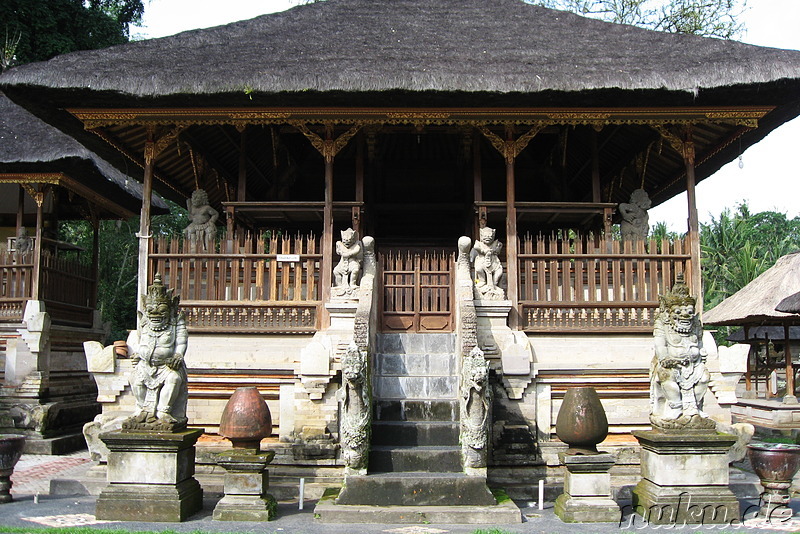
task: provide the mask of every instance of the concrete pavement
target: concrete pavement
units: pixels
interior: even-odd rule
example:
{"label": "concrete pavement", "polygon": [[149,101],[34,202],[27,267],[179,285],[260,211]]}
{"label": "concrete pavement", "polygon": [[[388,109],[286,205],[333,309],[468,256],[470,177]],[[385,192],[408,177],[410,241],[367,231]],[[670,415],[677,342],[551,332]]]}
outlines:
{"label": "concrete pavement", "polygon": [[631,515],[629,503],[620,502],[624,509],[619,523],[599,523],[565,524],[553,514],[553,503],[546,502],[540,511],[536,503],[517,502],[523,516],[523,523],[516,525],[448,525],[430,524],[408,525],[364,524],[320,524],[314,517],[314,502],[306,502],[303,510],[299,510],[297,502],[279,502],[278,520],[267,523],[213,521],[211,517],[213,508],[222,495],[207,493],[204,500],[204,509],[183,523],[148,523],[144,517],[142,522],[99,522],[94,519],[95,496],[49,496],[49,482],[51,478],[67,479],[71,476],[78,476],[94,465],[85,451],[64,456],[41,456],[25,455],[18,464],[12,479],[14,483],[12,490],[15,501],[0,506],[0,525],[25,528],[81,526],[135,531],[218,532],[294,534],[356,534],[379,533],[416,534],[470,534],[479,529],[488,530],[495,528],[504,533],[515,534],[540,533],[624,533],[660,531],[677,532],[800,532],[800,503],[794,504],[795,516],[790,521],[766,523],[752,516],[758,502],[747,499],[741,501],[741,510],[751,510],[743,522],[738,518],[726,525],[695,526],[649,525],[638,516]]}

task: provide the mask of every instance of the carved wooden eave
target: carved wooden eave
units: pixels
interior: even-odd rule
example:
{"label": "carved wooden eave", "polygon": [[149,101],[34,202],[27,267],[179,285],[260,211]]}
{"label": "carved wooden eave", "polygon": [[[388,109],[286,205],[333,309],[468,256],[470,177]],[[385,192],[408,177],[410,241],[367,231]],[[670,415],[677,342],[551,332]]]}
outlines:
{"label": "carved wooden eave", "polygon": [[0,173],[0,183],[22,185],[36,201],[35,191],[31,189],[38,185],[60,186],[74,193],[87,200],[91,205],[95,205],[122,218],[128,218],[138,215],[109,200],[91,188],[63,173]]}
{"label": "carved wooden eave", "polygon": [[267,125],[293,123],[351,125],[355,123],[363,125],[385,124],[402,125],[466,125],[481,126],[504,125],[590,125],[595,126],[635,124],[644,125],[678,125],[711,122],[730,124],[755,128],[761,118],[775,108],[765,106],[744,107],[660,108],[484,108],[420,109],[362,108],[227,108],[205,109],[177,108],[149,109],[98,109],[68,108],[69,112],[81,121],[88,130],[113,125],[173,125],[177,126],[226,124],[240,127],[251,124],[263,124]]}

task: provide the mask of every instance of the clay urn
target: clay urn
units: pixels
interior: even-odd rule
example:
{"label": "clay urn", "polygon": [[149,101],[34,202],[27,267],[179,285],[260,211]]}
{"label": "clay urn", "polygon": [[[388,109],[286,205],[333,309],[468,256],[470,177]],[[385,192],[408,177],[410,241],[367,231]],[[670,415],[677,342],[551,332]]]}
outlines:
{"label": "clay urn", "polygon": [[557,416],[556,427],[556,433],[559,439],[569,445],[568,454],[598,454],[596,446],[605,439],[608,433],[608,424],[605,412],[596,390],[591,387],[578,387],[567,389],[561,406]]}
{"label": "clay urn", "polygon": [[755,442],[748,445],[748,454],[751,464],[765,491],[762,495],[762,505],[761,514],[767,519],[779,517],[792,517],[792,512],[788,505],[790,501],[790,490],[794,476],[800,468],[800,445],[779,443],[761,443]]}
{"label": "clay urn", "polygon": [[128,352],[128,348],[127,341],[123,340],[118,340],[113,343],[115,353],[117,357],[123,358],[127,358]]}
{"label": "clay urn", "polygon": [[16,464],[21,457],[25,441],[25,436],[9,434],[0,434],[0,503],[5,503],[13,501],[10,492],[12,484],[10,478]]}
{"label": "clay urn", "polygon": [[220,435],[230,440],[235,449],[243,448],[259,450],[260,440],[272,433],[272,422],[270,410],[256,387],[242,387],[235,391],[224,408],[221,418],[219,431]]}

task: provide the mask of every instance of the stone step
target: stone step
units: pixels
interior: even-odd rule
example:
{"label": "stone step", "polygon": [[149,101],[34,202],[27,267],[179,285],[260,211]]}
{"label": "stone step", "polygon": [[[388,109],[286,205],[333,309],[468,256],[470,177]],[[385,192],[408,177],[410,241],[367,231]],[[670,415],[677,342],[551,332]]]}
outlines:
{"label": "stone step", "polygon": [[340,505],[407,506],[432,506],[475,505],[479,506],[496,505],[496,500],[488,488],[483,477],[468,476],[462,473],[440,473],[407,472],[403,473],[381,473],[358,476],[348,476],[346,483],[335,502]]}
{"label": "stone step", "polygon": [[409,376],[376,376],[373,380],[375,398],[379,400],[392,399],[455,399],[457,396],[458,376]]}
{"label": "stone step", "polygon": [[375,364],[374,375],[379,376],[453,376],[456,372],[456,361],[453,353],[440,354],[410,353],[405,354],[377,353],[374,360]]}
{"label": "stone step", "polygon": [[378,334],[376,340],[376,353],[389,354],[452,354],[455,352],[456,342],[455,334],[449,333],[426,333],[422,334],[414,333],[386,333],[384,334]]}
{"label": "stone step", "polygon": [[372,445],[377,446],[454,446],[458,445],[459,435],[459,424],[455,422],[414,422],[392,421],[375,421],[372,425]]}
{"label": "stone step", "polygon": [[460,416],[460,409],[458,400],[444,399],[435,400],[431,399],[407,399],[403,400],[378,400],[374,402],[374,416],[377,421],[458,421]]}
{"label": "stone step", "polygon": [[369,471],[374,473],[385,472],[400,472],[419,471],[428,472],[461,472],[461,448],[456,446],[416,446],[412,447],[372,446],[369,455]]}

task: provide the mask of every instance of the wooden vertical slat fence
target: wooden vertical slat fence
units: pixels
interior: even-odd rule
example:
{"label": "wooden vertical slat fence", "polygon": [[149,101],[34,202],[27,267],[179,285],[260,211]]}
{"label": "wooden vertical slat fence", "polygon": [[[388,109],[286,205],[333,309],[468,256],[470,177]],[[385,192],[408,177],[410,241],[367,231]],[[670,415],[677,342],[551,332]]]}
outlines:
{"label": "wooden vertical slat fence", "polygon": [[687,239],[638,242],[598,239],[596,235],[564,231],[546,235],[526,235],[521,238],[519,259],[520,265],[520,312],[523,330],[534,332],[642,332],[651,330],[658,305],[658,297],[671,287],[677,274],[684,273],[689,281],[692,267]]}
{"label": "wooden vertical slat fence", "polygon": [[320,301],[318,278],[321,256],[318,252],[317,238],[312,235],[287,235],[271,232],[264,237],[246,233],[238,233],[229,241],[222,241],[212,250],[203,250],[178,237],[161,237],[151,240],[149,256],[151,281],[156,272],[161,273],[164,283],[180,297],[190,331],[227,331],[254,332],[269,331],[292,332],[310,332],[316,330]]}

